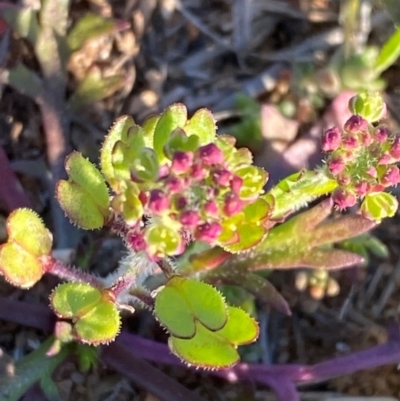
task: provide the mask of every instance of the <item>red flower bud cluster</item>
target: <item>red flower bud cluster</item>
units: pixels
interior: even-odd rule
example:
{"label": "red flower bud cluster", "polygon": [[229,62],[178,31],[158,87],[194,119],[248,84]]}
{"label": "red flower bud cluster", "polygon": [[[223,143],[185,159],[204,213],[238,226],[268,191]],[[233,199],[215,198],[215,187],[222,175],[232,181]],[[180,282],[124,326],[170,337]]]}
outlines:
{"label": "red flower bud cluster", "polygon": [[[177,255],[183,252],[188,238],[192,238],[212,244],[220,244],[219,239],[224,230],[224,224],[235,215],[243,212],[244,208],[257,200],[267,180],[267,173],[259,168],[252,166],[250,154],[242,149],[236,149],[231,137],[222,137],[215,142],[203,145],[191,150],[176,150],[170,153],[167,162],[162,165],[156,181],[143,183],[133,182],[132,186],[135,197],[140,201],[142,212],[136,221],[130,224],[127,240],[130,246],[137,251],[145,250],[151,259],[157,260],[168,255]],[[149,224],[143,224],[143,217],[147,218]]]}
{"label": "red flower bud cluster", "polygon": [[400,183],[400,171],[396,164],[400,161],[400,137],[391,133],[387,127],[382,125],[375,127],[371,125],[359,115],[353,115],[346,122],[342,130],[336,127],[328,129],[322,136],[322,148],[326,153],[326,165],[330,177],[336,180],[339,186],[332,194],[333,199],[339,210],[356,205],[358,199],[364,197],[370,193],[383,191],[387,187],[394,186]]}

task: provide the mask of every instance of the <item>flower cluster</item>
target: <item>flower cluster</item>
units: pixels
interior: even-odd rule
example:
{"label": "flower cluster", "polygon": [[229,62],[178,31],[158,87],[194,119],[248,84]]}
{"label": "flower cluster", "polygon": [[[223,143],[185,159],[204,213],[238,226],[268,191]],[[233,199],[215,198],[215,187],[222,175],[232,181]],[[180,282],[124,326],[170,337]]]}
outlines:
{"label": "flower cluster", "polygon": [[358,199],[372,193],[382,192],[386,188],[400,183],[400,171],[396,164],[400,159],[400,136],[392,134],[385,125],[374,126],[359,115],[352,115],[346,122],[342,130],[336,127],[328,129],[322,137],[322,150],[327,153],[326,164],[330,177],[337,181],[338,186],[331,196],[339,209],[344,209],[355,205]]}
{"label": "flower cluster", "polygon": [[[259,199],[268,176],[264,170],[251,165],[252,159],[250,152],[246,149],[236,149],[234,137],[220,136],[213,142],[202,145],[193,141],[189,147],[187,135],[181,129],[178,133],[173,133],[164,147],[165,160],[161,164],[154,154],[147,159],[152,162],[146,164],[146,173],[152,179],[144,179],[140,165],[131,165],[131,180],[125,182],[123,191],[112,200],[112,208],[128,222],[129,230],[126,238],[130,247],[137,251],[145,251],[152,260],[183,253],[187,241],[191,238],[211,244],[226,245],[237,244],[242,240],[238,236],[238,225],[251,224],[252,219],[248,212],[250,206],[256,204],[259,209],[263,209],[263,218],[267,218],[271,206],[264,200]],[[139,157],[147,152],[155,152],[151,149],[144,147],[139,153]],[[260,219],[256,222],[260,227]]]}

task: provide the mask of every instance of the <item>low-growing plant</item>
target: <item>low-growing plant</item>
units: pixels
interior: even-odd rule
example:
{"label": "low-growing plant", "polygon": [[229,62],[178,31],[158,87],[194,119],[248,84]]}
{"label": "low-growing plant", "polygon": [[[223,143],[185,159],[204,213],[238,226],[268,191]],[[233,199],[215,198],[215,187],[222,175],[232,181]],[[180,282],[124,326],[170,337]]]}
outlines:
{"label": "low-growing plant", "polygon": [[[71,221],[85,230],[96,230],[106,226],[122,237],[128,251],[116,272],[104,279],[63,264],[52,256],[52,235],[35,212],[28,209],[16,209],[7,220],[8,241],[0,249],[0,272],[14,286],[25,289],[32,287],[47,272],[67,281],[55,287],[50,296],[50,305],[59,319],[56,327],[53,351],[72,341],[95,345],[106,344],[114,340],[120,331],[120,309],[133,311],[136,304],[148,307],[168,333],[170,350],[188,364],[211,369],[226,368],[239,362],[238,346],[256,341],[259,330],[257,322],[240,308],[227,305],[217,286],[222,283],[238,286],[284,313],[290,313],[287,303],[269,281],[257,273],[261,269],[318,268],[322,271],[350,266],[364,261],[362,256],[330,245],[363,234],[397,211],[398,201],[386,189],[399,183],[400,138],[379,122],[387,110],[379,94],[363,93],[351,99],[349,107],[353,114],[343,127],[331,127],[322,136],[323,164],[313,171],[301,171],[286,178],[265,194],[264,188],[269,173],[252,164],[251,152],[244,148],[235,149],[235,139],[226,135],[216,135],[216,124],[210,111],[201,108],[189,120],[185,106],[176,104],[139,126],[128,116],[121,116],[111,128],[104,141],[100,154],[99,168],[75,151],[64,162],[69,179],[57,182],[56,198]],[[164,277],[163,285],[150,288],[146,279],[161,272]],[[311,209],[291,215],[322,196],[322,201]],[[340,212],[353,207],[353,213],[331,215],[333,207]],[[186,252],[190,243],[203,244],[200,251],[193,246]]]}

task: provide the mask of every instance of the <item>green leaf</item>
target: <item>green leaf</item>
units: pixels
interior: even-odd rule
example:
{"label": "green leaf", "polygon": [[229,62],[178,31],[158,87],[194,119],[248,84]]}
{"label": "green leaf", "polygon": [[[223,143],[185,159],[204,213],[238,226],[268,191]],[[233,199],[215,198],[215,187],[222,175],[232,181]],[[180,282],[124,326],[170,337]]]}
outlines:
{"label": "green leaf", "polygon": [[213,142],[216,136],[216,123],[211,111],[204,108],[197,111],[189,121],[184,125],[184,130],[189,137],[196,134],[200,139],[200,144],[207,144]]}
{"label": "green leaf", "polygon": [[388,258],[390,254],[389,250],[386,244],[385,244],[376,237],[372,235],[368,235],[365,241],[365,245],[369,251],[377,257],[382,258]]}
{"label": "green leaf", "polygon": [[[193,323],[195,320],[201,322],[204,326],[213,331],[218,330],[226,324],[227,318],[226,306],[223,297],[215,288],[208,284],[191,279],[187,279],[179,276],[173,276],[166,284],[163,290],[157,295],[155,313],[159,321],[176,337],[189,338],[194,336],[194,328]],[[172,311],[173,307],[171,305],[177,305],[179,312]],[[183,320],[178,322],[180,314]]]}
{"label": "green leaf", "polygon": [[172,352],[189,364],[208,369],[217,369],[227,368],[235,364],[239,361],[239,355],[235,348],[224,338],[213,332],[208,331],[204,326],[197,322],[196,325],[196,335],[191,339],[182,339],[171,336],[169,339],[168,344]]}
{"label": "green leaf", "polygon": [[245,220],[248,222],[253,222],[257,223],[269,218],[273,210],[274,204],[274,199],[271,195],[270,197],[259,198],[254,202],[246,206],[243,211],[245,216]]}
{"label": "green leaf", "polygon": [[239,308],[233,307],[228,307],[228,319],[225,325],[219,331],[210,331],[198,321],[196,321],[196,333],[194,337],[189,339],[183,339],[171,336],[168,343],[172,352],[189,364],[209,369],[222,368],[226,368],[233,365],[239,361],[239,355],[236,350],[237,346],[250,343],[256,340],[259,333],[258,323],[245,312]]}
{"label": "green leaf", "polygon": [[199,136],[195,135],[188,136],[184,129],[178,127],[172,131],[165,145],[163,150],[164,154],[167,158],[171,159],[175,151],[183,151],[185,152],[190,151],[194,152],[200,145]]}
{"label": "green leaf", "polygon": [[115,21],[111,19],[103,17],[97,14],[92,13],[88,13],[80,18],[74,26],[70,32],[68,36],[68,44],[71,50],[74,51],[80,49],[86,41],[105,35],[112,33],[117,27],[117,25]]}
{"label": "green leaf", "polygon": [[119,74],[110,76],[102,76],[101,70],[94,66],[88,73],[69,99],[68,104],[71,112],[77,113],[81,109],[89,105],[104,99],[110,96],[120,89],[125,85],[126,78],[123,74]]}
{"label": "green leaf", "polygon": [[98,229],[104,226],[106,220],[104,215],[93,201],[88,195],[86,191],[76,183],[63,180],[61,180],[57,183],[56,190],[56,197],[64,211],[70,219],[73,222],[82,228],[89,230]]}
{"label": "green leaf", "polygon": [[49,230],[47,230],[40,218],[34,211],[27,209],[18,209],[11,213],[7,220],[8,242],[0,247],[0,273],[4,275],[6,280],[17,287],[24,288],[29,288],[39,281],[44,273],[44,269],[40,257],[50,254],[52,249],[52,236]]}
{"label": "green leaf", "polygon": [[32,99],[37,100],[44,94],[44,89],[43,82],[37,74],[20,63],[17,63],[15,67],[8,70],[4,70],[0,72],[0,81],[1,83],[9,85],[16,90],[22,94],[28,96]]}
{"label": "green leaf", "polygon": [[400,55],[400,28],[397,28],[390,38],[386,41],[381,50],[376,61],[375,66],[375,70],[377,75],[379,75],[384,71],[394,64]]}
{"label": "green leaf", "polygon": [[248,344],[254,342],[258,338],[259,332],[259,327],[256,321],[252,318],[244,311],[241,309],[236,307],[228,306],[228,320],[226,324],[221,329],[216,332],[217,334],[236,346],[241,345]]}
{"label": "green leaf", "polygon": [[[51,253],[52,247],[52,234],[44,225],[41,219],[33,210],[27,209],[17,209],[11,213],[7,220],[7,230],[9,237],[9,241],[16,242],[28,252],[35,256],[48,255]],[[30,235],[27,235],[27,231],[29,231]]]}
{"label": "green leaf", "polygon": [[0,272],[5,278],[9,282],[13,285],[20,288],[27,289],[31,287],[39,281],[44,274],[44,270],[42,264],[38,258],[27,251],[15,242],[10,242],[0,246]]}
{"label": "green leaf", "polygon": [[227,320],[226,306],[223,297],[215,288],[208,284],[199,281],[179,278],[180,282],[181,290],[196,318],[199,321],[210,330],[214,331],[219,329],[224,326]]}
{"label": "green leaf", "polygon": [[183,128],[187,120],[187,111],[186,107],[182,104],[178,104],[172,105],[164,111],[160,117],[154,131],[154,139],[153,146],[156,153],[159,159],[159,162],[162,163],[166,161],[166,158],[164,154],[164,147],[168,141],[171,133],[177,128]]}
{"label": "green leaf", "polygon": [[162,289],[157,295],[155,302],[154,313],[156,317],[168,330],[171,335],[181,338],[192,338],[195,334],[195,322],[193,314],[188,305],[183,295],[176,288],[168,286],[167,282],[167,286]]}
{"label": "green leaf", "polygon": [[303,207],[307,206],[308,203],[319,197],[332,192],[338,185],[336,181],[329,179],[323,172],[313,171],[300,172],[295,173],[278,183],[278,185],[274,186],[265,197],[271,194],[275,199],[274,210],[271,217],[275,219],[281,218]]}
{"label": "green leaf", "polygon": [[50,298],[52,308],[59,317],[71,319],[75,324],[75,334],[80,341],[90,344],[95,345],[107,343],[114,340],[120,329],[120,316],[114,301],[110,294],[105,290],[101,290],[84,283],[64,283],[55,288]]}
{"label": "green leaf", "polygon": [[109,198],[108,189],[103,177],[100,172],[91,162],[86,159],[78,152],[73,152],[66,158],[66,169],[69,177],[69,181],[61,180],[57,183],[56,192],[56,196],[62,208],[71,220],[83,228],[88,229],[102,228],[109,216],[109,207],[110,203]]}
{"label": "green leaf", "polygon": [[149,182],[157,182],[159,175],[159,164],[157,156],[154,150],[150,148],[143,148],[134,159],[131,165],[131,172],[132,176],[136,179],[140,181]]}
{"label": "green leaf", "polygon": [[154,135],[155,129],[160,118],[160,116],[155,115],[157,116],[152,116],[146,119],[142,126],[143,130],[143,134],[145,141],[145,146],[150,148],[154,147],[153,146]]}
{"label": "green leaf", "polygon": [[95,307],[102,299],[102,294],[100,290],[91,286],[91,285],[83,283],[65,283],[59,285],[54,289],[50,298],[51,304],[57,315],[63,318],[70,318],[84,316],[87,312]]}
{"label": "green leaf", "polygon": [[77,322],[75,326],[77,336],[82,342],[94,345],[105,344],[113,341],[119,332],[120,328],[120,316],[116,306],[113,302],[101,302],[88,312],[81,318]]}
{"label": "green leaf", "polygon": [[265,228],[260,225],[250,224],[241,224],[236,227],[235,232],[237,236],[237,240],[235,242],[226,244],[222,243],[220,244],[223,248],[231,253],[236,253],[245,251],[250,249],[254,247],[260,243],[266,235],[267,231]]}
{"label": "green leaf", "polygon": [[134,120],[129,116],[125,115],[118,118],[113,125],[105,138],[102,148],[101,147],[100,160],[101,170],[110,185],[114,188],[115,180],[115,175],[113,163],[113,151],[117,142],[122,140],[122,138],[126,138],[129,130],[135,126]]}

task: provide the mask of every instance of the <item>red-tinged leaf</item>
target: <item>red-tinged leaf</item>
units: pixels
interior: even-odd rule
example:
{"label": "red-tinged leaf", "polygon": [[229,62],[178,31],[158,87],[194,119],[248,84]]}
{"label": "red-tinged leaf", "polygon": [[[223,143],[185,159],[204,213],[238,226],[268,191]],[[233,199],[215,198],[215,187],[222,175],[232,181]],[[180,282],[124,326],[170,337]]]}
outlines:
{"label": "red-tinged leaf", "polygon": [[191,256],[189,260],[191,264],[184,267],[185,274],[192,273],[198,273],[196,272],[211,270],[219,266],[231,256],[232,254],[218,247],[216,247]]}
{"label": "red-tinged leaf", "polygon": [[310,246],[316,246],[340,241],[360,235],[372,229],[376,224],[375,222],[359,215],[348,215],[340,218],[331,220],[324,223],[317,227],[312,231],[312,235],[310,239]]}
{"label": "red-tinged leaf", "polygon": [[309,210],[305,211],[294,218],[293,221],[295,221],[298,231],[301,232],[309,231],[320,223],[330,215],[332,211],[333,203],[331,197],[321,202],[317,205]]}
{"label": "red-tinged leaf", "polygon": [[314,249],[304,256],[302,261],[298,262],[302,264],[297,265],[302,266],[314,268],[324,268],[329,270],[334,269],[338,269],[357,265],[358,264],[362,264],[364,262],[364,258],[360,255],[345,251],[341,250],[333,249]]}
{"label": "red-tinged leaf", "polygon": [[356,265],[363,262],[364,258],[359,255],[350,252],[334,249],[322,249],[315,248],[308,250],[299,252],[284,250],[273,250],[268,254],[264,254],[254,255],[244,262],[229,261],[230,268],[235,269],[245,270],[247,264],[247,269],[252,271],[268,269],[289,269],[302,267],[309,268],[316,268],[337,269]]}

